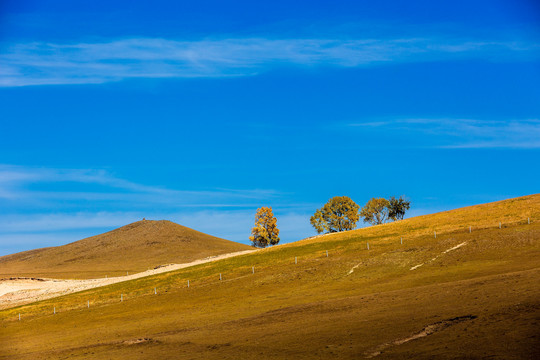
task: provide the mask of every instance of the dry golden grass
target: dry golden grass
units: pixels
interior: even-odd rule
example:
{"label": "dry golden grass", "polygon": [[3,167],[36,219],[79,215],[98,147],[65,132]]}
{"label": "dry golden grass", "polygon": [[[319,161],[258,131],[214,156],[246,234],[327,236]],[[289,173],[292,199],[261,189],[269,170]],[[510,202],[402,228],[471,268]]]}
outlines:
{"label": "dry golden grass", "polygon": [[[233,258],[0,311],[0,359],[117,358],[144,359],[236,359],[333,358],[348,359],[369,358],[384,359],[405,358],[534,359],[540,355],[540,281],[540,196],[536,195],[410,219],[396,223],[310,239]],[[409,270],[418,264],[425,264],[415,270]],[[159,294],[152,294],[155,286]],[[54,306],[58,314],[51,314]]]}
{"label": "dry golden grass", "polygon": [[251,247],[205,234],[169,221],[158,221],[144,220],[127,225],[109,232],[91,237],[62,246],[38,249],[0,257],[0,278],[16,276],[57,278],[92,278],[117,276],[148,270],[160,265],[175,263],[185,263],[211,256],[250,249]]}

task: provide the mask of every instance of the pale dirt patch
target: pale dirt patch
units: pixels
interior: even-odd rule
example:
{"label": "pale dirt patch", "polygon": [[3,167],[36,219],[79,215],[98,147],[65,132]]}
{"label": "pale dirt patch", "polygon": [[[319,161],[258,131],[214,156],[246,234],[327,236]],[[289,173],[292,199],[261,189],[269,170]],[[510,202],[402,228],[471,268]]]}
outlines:
{"label": "pale dirt patch", "polygon": [[[451,251],[453,251],[467,244],[467,242],[464,242],[444,251],[439,255],[433,258],[429,261],[427,263],[432,262],[434,261],[441,256]],[[422,263],[414,266],[410,268],[410,270],[414,270],[426,264],[426,263]]]}
{"label": "pale dirt patch", "polygon": [[358,264],[352,267],[347,274],[347,276],[353,273],[355,269],[357,269],[361,264],[362,263],[358,263]]}
{"label": "pale dirt patch", "polygon": [[137,338],[139,339],[127,340],[122,342],[122,344],[131,345],[139,344],[151,341],[153,340],[150,338]]}
{"label": "pale dirt patch", "polygon": [[409,336],[402,338],[386,343],[380,345],[376,348],[363,354],[367,358],[372,358],[377,356],[384,352],[388,348],[401,345],[410,341],[425,337],[434,333],[445,329],[451,326],[464,321],[468,321],[477,318],[477,316],[471,315],[467,315],[441,321],[427,326],[420,331]]}
{"label": "pale dirt patch", "polygon": [[246,254],[253,252],[258,250],[246,250],[243,251],[208,257],[204,259],[196,260],[190,263],[165,265],[154,269],[126,276],[101,278],[96,279],[76,280],[50,279],[24,278],[13,278],[0,280],[0,309],[5,309],[28,303],[56,297],[72,293],[122,282],[171,271]]}
{"label": "pale dirt patch", "polygon": [[410,270],[414,270],[424,265],[424,263],[420,264],[414,266],[410,268]]}

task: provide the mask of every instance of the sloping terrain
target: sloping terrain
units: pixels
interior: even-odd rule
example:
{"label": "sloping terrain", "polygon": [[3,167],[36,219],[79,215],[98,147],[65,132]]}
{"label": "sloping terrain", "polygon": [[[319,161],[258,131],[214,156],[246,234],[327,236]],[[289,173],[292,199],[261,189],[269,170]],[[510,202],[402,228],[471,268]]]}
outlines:
{"label": "sloping terrain", "polygon": [[535,195],[466,208],[343,233],[326,235],[218,261],[103,287],[0,311],[0,358],[11,359],[108,358],[159,359],[302,359],[325,358],[354,359],[364,358],[387,359],[536,359],[540,353],[540,196]]}
{"label": "sloping terrain", "polygon": [[37,249],[0,257],[0,278],[13,277],[85,278],[126,275],[126,272],[138,272],[148,270],[160,265],[175,263],[184,263],[212,256],[233,252],[253,249],[249,246],[205,234],[169,221],[163,221],[142,220],[108,232],[62,246]]}
{"label": "sloping terrain", "polygon": [[132,280],[188,267],[241,255],[255,251],[255,249],[236,252],[213,256],[181,264],[172,264],[158,267],[153,269],[132,274],[115,277],[111,277],[87,279],[54,279],[32,278],[10,278],[0,280],[0,309],[5,309],[42,300],[56,297],[72,293]]}

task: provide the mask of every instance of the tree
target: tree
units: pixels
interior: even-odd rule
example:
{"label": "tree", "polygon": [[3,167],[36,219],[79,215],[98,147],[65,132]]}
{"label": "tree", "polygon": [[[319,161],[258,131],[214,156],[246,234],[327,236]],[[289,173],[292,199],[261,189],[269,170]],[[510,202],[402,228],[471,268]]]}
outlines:
{"label": "tree", "polygon": [[377,225],[382,224],[386,222],[388,218],[389,212],[388,205],[389,207],[389,201],[383,198],[372,198],[365,205],[360,212],[360,216],[364,218],[364,222],[368,222],[373,225]]}
{"label": "tree", "polygon": [[320,209],[316,210],[315,214],[310,219],[311,225],[316,229],[318,233],[326,232],[339,232],[354,229],[359,218],[358,210],[359,206],[347,196],[337,196],[332,198]]}
{"label": "tree", "polygon": [[410,209],[410,201],[407,200],[402,196],[396,199],[393,195],[389,200],[388,211],[389,209],[388,217],[394,221],[403,219],[406,211]]}
{"label": "tree", "polygon": [[310,222],[315,229],[316,229],[319,234],[325,231],[326,229],[328,232],[327,222],[324,220],[323,215],[322,209],[318,209],[315,213],[310,219]]}
{"label": "tree", "polygon": [[252,236],[249,237],[254,247],[258,247],[263,248],[270,245],[275,245],[279,243],[279,230],[277,227],[277,220],[272,211],[272,207],[262,207],[257,210],[255,217],[255,225],[252,229]]}

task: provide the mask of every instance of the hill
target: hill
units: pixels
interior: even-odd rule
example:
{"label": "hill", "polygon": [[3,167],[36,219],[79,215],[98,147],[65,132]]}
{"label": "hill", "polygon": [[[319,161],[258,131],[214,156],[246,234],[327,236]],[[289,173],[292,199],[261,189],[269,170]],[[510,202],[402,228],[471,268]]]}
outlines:
{"label": "hill", "polygon": [[278,359],[288,358],[387,359],[455,359],[538,359],[540,352],[540,195],[524,197],[470,207],[347,232],[326,235],[231,258],[103,287],[0,311],[0,358],[12,359],[101,358]]}
{"label": "hill", "polygon": [[205,234],[169,221],[162,220],[158,221],[142,220],[105,233],[87,238],[62,246],[37,249],[0,257],[0,278],[15,276],[62,278],[91,278],[120,275],[124,275],[128,272],[139,272],[161,265],[173,263],[183,263],[211,256],[251,249],[252,247]]}

